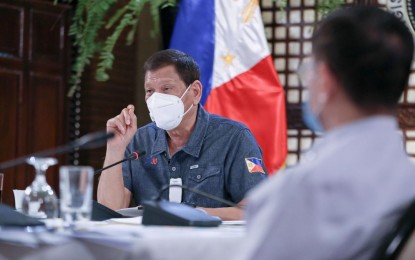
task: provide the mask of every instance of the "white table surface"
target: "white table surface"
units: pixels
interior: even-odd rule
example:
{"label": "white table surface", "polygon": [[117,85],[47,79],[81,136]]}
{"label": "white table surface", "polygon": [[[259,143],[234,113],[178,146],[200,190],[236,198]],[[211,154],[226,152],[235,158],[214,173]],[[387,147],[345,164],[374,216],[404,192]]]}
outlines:
{"label": "white table surface", "polygon": [[[114,219],[103,222],[90,222],[78,228],[76,233],[66,237],[65,232],[59,231],[55,233],[43,232],[29,232],[22,230],[0,230],[0,255],[0,259],[140,259],[159,260],[178,259],[183,260],[190,259],[194,260],[215,259],[234,259],[245,240],[245,225],[224,225],[214,228],[180,227],[168,226],[142,226],[138,217],[134,219]],[[4,241],[16,237],[16,242]],[[21,245],[21,241],[28,241],[27,245]],[[36,241],[44,243],[36,246]]]}

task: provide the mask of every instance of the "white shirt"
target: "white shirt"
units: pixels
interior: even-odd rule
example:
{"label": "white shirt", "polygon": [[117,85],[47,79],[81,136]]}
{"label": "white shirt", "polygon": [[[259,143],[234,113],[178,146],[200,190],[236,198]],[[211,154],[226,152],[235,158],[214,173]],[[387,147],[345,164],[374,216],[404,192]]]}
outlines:
{"label": "white shirt", "polygon": [[405,208],[415,197],[415,166],[409,161],[404,149],[402,138],[399,133],[396,121],[393,117],[378,116],[362,120],[334,129],[318,140],[299,165],[279,173],[260,185],[249,194],[247,211],[248,235],[249,240],[242,255],[248,259],[308,259],[367,259],[374,254],[382,239]]}

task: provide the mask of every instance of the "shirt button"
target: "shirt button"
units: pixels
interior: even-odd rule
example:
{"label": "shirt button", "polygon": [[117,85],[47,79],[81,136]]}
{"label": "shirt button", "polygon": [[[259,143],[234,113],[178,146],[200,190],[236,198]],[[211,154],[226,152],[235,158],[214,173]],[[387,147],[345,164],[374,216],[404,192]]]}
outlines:
{"label": "shirt button", "polygon": [[176,171],[176,167],[172,167],[172,171]]}
{"label": "shirt button", "polygon": [[201,175],[197,175],[196,177],[199,181],[200,180],[202,176]]}

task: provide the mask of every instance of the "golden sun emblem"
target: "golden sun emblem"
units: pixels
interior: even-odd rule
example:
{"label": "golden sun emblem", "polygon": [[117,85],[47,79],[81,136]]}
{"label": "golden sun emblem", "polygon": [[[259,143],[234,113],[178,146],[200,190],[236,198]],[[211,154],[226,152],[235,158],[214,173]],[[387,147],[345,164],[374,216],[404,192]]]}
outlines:
{"label": "golden sun emblem", "polygon": [[248,23],[252,18],[255,13],[256,9],[259,5],[259,0],[250,0],[244,8],[242,12],[243,23]]}
{"label": "golden sun emblem", "polygon": [[226,66],[228,66],[233,65],[233,61],[236,57],[237,56],[233,55],[228,51],[226,55],[224,56],[222,56],[222,58]]}

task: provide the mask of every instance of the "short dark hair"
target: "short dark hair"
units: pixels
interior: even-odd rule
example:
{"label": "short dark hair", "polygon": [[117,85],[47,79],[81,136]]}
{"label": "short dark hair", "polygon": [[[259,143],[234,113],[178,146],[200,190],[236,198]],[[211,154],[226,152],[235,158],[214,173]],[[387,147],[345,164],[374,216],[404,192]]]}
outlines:
{"label": "short dark hair", "polygon": [[395,108],[403,91],[407,85],[413,56],[414,46],[413,38],[405,24],[392,14],[373,6],[356,6],[339,9],[333,12],[320,23],[313,36],[313,54],[316,60],[325,62],[345,90],[347,94],[357,106],[366,109],[383,107],[391,109]]}
{"label": "short dark hair", "polygon": [[172,49],[168,49],[166,50],[162,50],[155,53],[150,57],[147,60],[144,65],[144,74],[148,71],[153,71],[161,68],[166,66],[173,65],[178,73],[181,80],[185,83],[187,87],[196,80],[200,80],[200,70],[198,65],[192,57],[180,51]]}

